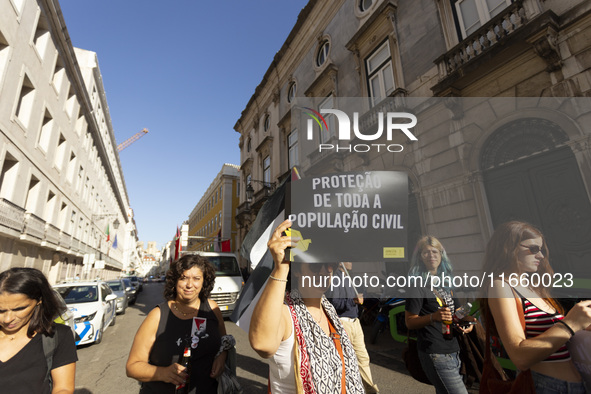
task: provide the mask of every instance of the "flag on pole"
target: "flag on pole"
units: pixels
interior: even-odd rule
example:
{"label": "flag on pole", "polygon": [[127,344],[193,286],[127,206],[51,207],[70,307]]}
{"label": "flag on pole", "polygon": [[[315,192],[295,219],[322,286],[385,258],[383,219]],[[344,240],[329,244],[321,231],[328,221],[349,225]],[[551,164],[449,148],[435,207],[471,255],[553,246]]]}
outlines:
{"label": "flag on pole", "polygon": [[174,256],[175,254],[174,261],[176,261],[179,259],[180,255],[180,245],[181,247],[180,240],[180,231],[178,225],[175,237],[175,251]]}
{"label": "flag on pole", "polygon": [[221,244],[221,252],[231,252],[231,242],[228,238],[228,240],[222,241]]}
{"label": "flag on pole", "polygon": [[217,234],[214,244],[214,250],[212,251],[219,252],[221,251],[221,227]]}
{"label": "flag on pole", "polygon": [[241,248],[241,255],[248,260],[253,271],[243,289],[230,319],[248,333],[251,316],[274,265],[274,261],[267,247],[267,243],[276,227],[285,220],[287,190],[291,179],[298,179],[297,171],[292,171],[292,176],[287,178],[268,199],[259,212],[250,230],[244,239]]}
{"label": "flag on pole", "polygon": [[106,232],[106,238],[107,236],[106,241],[108,242],[110,241],[110,237],[109,224],[107,224],[106,230],[105,234]]}
{"label": "flag on pole", "polygon": [[118,246],[117,241],[117,234],[116,234],[113,241],[112,247],[113,249],[117,249]]}

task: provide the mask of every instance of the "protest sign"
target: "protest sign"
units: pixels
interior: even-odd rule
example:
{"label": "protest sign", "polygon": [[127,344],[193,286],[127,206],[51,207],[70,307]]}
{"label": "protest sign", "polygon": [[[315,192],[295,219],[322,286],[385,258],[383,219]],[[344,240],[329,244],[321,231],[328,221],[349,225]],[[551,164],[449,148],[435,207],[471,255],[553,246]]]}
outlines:
{"label": "protest sign", "polygon": [[368,171],[331,174],[292,181],[290,197],[290,219],[293,223],[291,234],[300,238],[297,247],[291,249],[290,261],[313,263],[348,261],[353,262],[404,261],[408,259],[406,248],[407,242],[408,200],[408,177],[406,173],[395,171]]}

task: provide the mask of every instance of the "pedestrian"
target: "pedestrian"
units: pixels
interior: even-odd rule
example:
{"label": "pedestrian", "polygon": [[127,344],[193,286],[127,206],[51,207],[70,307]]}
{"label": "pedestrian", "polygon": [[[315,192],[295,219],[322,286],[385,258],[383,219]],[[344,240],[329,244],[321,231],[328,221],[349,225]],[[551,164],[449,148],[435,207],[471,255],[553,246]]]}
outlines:
{"label": "pedestrian", "polygon": [[297,239],[281,234],[291,226],[291,221],[286,220],[277,227],[267,245],[274,259],[274,267],[262,293],[254,309],[250,324],[249,335],[251,346],[261,357],[269,359],[269,388],[271,393],[289,394],[294,393],[342,393],[359,394],[364,393],[363,386],[354,349],[333,307],[324,296],[327,287],[309,287],[305,289],[301,286],[301,279],[305,277],[329,277],[334,265],[318,263],[310,264],[290,264],[285,258],[285,249],[296,245]]}
{"label": "pedestrian", "polygon": [[63,311],[53,290],[43,273],[35,268],[10,268],[0,274],[0,390],[4,393],[73,393],[75,388],[75,373],[77,356],[73,333],[70,327],[53,322]]}
{"label": "pedestrian", "polygon": [[405,319],[408,330],[417,330],[417,346],[420,363],[426,375],[435,388],[437,393],[467,393],[460,371],[459,343],[455,335],[459,333],[467,333],[472,330],[472,326],[452,330],[446,322],[451,323],[454,310],[459,303],[453,296],[452,288],[444,283],[436,288],[435,293],[430,290],[431,281],[436,275],[440,278],[444,275],[449,278],[452,273],[452,267],[444,247],[438,239],[432,236],[423,236],[417,243],[412,258],[409,276],[421,277],[428,286],[418,286],[410,290],[409,296],[406,300],[405,313]]}
{"label": "pedestrian", "polygon": [[[353,265],[351,262],[341,262],[332,276],[338,276],[338,286],[331,286],[331,290],[327,291],[325,295],[330,303],[334,306],[336,312],[354,348],[358,363],[361,376],[366,393],[379,393],[377,385],[373,382],[370,366],[370,358],[365,345],[364,335],[359,318],[359,314],[358,305],[363,305],[363,293],[359,293],[357,289],[353,286],[352,279],[349,273]],[[330,280],[332,284],[337,281]]]}
{"label": "pedestrian", "polygon": [[[216,302],[209,297],[215,281],[215,269],[205,257],[200,255],[184,255],[167,270],[164,294],[166,301],[152,309],[136,333],[126,366],[127,375],[143,383],[140,392],[144,394],[151,393],[166,394],[175,392],[175,386],[187,383],[189,393],[210,393],[217,393],[217,378],[224,372],[227,350],[235,344],[232,336],[227,335],[222,315]],[[185,348],[190,349],[190,359],[188,368],[180,364]]]}
{"label": "pedestrian", "polygon": [[[578,332],[586,329],[591,331],[591,300],[578,302],[565,316],[562,306],[550,296],[549,289],[543,286],[541,281],[532,280],[535,273],[538,278],[553,277],[554,272],[549,263],[549,252],[546,241],[541,231],[530,224],[518,221],[510,221],[497,227],[486,247],[484,269],[487,275],[493,275],[494,279],[488,289],[488,298],[480,300],[485,317],[491,319],[495,328],[510,359],[520,371],[531,370],[534,385],[537,393],[585,393],[585,387],[580,374],[572,360],[566,343]],[[520,313],[525,318],[525,332],[520,322]],[[522,308],[522,314],[518,308],[518,303]],[[509,280],[512,276],[516,281]]]}

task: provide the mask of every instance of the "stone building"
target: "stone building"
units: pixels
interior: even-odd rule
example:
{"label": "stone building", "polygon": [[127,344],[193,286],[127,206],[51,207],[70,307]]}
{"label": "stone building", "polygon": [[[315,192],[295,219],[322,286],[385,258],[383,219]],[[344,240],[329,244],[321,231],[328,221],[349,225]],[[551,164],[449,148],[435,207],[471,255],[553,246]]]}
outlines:
{"label": "stone building", "polygon": [[[238,220],[244,235],[272,188],[288,176],[293,165],[299,166],[304,176],[363,170],[395,170],[407,172],[409,181],[408,254],[412,253],[418,235],[433,234],[441,239],[459,272],[474,272],[480,269],[486,243],[496,225],[510,219],[524,219],[541,227],[548,239],[553,262],[561,262],[558,270],[588,277],[583,265],[591,258],[591,134],[589,123],[591,84],[591,5],[588,1],[496,0],[344,0],[327,2],[311,0],[299,14],[297,22],[275,57],[235,125],[241,152],[241,193]],[[347,107],[358,113],[358,123],[364,134],[343,142],[335,132],[339,126],[334,115],[325,115],[328,131],[310,133],[301,108],[318,111]],[[384,145],[372,147],[365,137],[380,129],[379,117],[390,112],[410,112],[416,114],[415,141],[400,133],[370,141]],[[247,201],[245,190],[250,183],[255,192],[251,201]]]}
{"label": "stone building", "polygon": [[183,251],[218,251],[237,252],[237,229],[235,217],[239,199],[239,166],[231,164],[224,164],[220,170],[190,214],[187,223],[187,234],[182,246]]}
{"label": "stone building", "polygon": [[0,135],[0,271],[15,266],[29,266],[41,269],[53,283],[75,277],[115,277],[138,257],[135,248],[137,234],[123,177],[96,53],[72,47],[58,2],[53,0],[1,0],[0,5]]}

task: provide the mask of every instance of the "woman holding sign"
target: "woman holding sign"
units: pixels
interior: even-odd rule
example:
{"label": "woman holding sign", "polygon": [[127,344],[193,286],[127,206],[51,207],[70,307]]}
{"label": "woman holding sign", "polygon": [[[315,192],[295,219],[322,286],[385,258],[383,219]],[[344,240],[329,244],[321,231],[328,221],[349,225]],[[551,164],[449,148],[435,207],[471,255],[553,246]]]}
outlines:
{"label": "woman holding sign", "polygon": [[[142,382],[141,393],[175,393],[175,387],[187,386],[186,393],[195,393],[197,389],[199,393],[217,393],[217,378],[224,372],[227,349],[233,345],[231,336],[226,336],[224,321],[216,302],[209,298],[215,279],[215,270],[205,257],[198,255],[185,255],[172,264],[166,275],[164,295],[167,300],[152,310],[139,328],[134,340],[126,366],[127,375]],[[186,365],[180,361],[187,357]]]}
{"label": "woman holding sign", "polygon": [[[435,387],[437,393],[467,393],[460,371],[461,362],[459,356],[460,346],[455,336],[456,332],[466,333],[472,331],[472,326],[458,326],[457,330],[452,330],[452,316],[458,304],[449,286],[439,280],[444,275],[449,278],[453,272],[449,259],[443,246],[437,238],[430,236],[420,238],[413,254],[409,276],[421,276],[428,286],[419,286],[411,290],[411,294],[406,300],[405,322],[408,328],[412,330],[417,330],[417,343],[419,358],[424,371],[430,381]],[[435,286],[435,290],[431,291],[431,283],[442,285]]]}
{"label": "woman holding sign", "polygon": [[314,264],[291,264],[285,258],[286,248],[295,246],[299,239],[283,234],[292,224],[287,220],[276,228],[267,246],[273,256],[274,267],[252,315],[249,333],[250,344],[261,357],[269,359],[270,372],[269,377],[269,387],[272,393],[350,393],[365,393],[357,363],[356,354],[335,310],[324,296],[327,287],[309,287],[305,289],[299,285],[303,277],[328,277],[336,265],[318,263]]}

